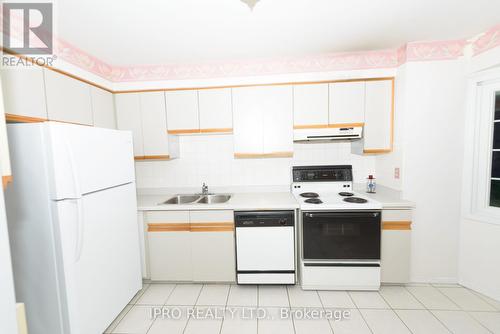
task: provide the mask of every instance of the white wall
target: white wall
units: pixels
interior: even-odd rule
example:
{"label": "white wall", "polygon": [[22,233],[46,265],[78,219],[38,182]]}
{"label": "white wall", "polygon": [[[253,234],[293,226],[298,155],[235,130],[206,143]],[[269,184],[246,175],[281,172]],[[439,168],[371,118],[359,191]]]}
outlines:
{"label": "white wall", "polygon": [[412,228],[411,280],[418,282],[450,282],[454,283],[458,281],[458,238],[460,214],[462,166],[463,162],[465,102],[465,83],[464,72],[465,59],[461,60],[407,63],[400,68],[405,78],[404,107],[404,117],[402,130],[402,178],[401,182],[403,198],[416,202]]}
{"label": "white wall", "polygon": [[180,158],[170,161],[156,161],[136,162],[136,172],[137,184],[139,188],[192,187],[200,187],[203,181],[212,186],[284,185],[289,187],[291,180],[291,166],[296,165],[321,164],[352,164],[355,182],[363,182],[368,174],[375,174],[375,156],[362,156],[351,154],[350,143],[346,142],[303,144],[294,144],[294,158],[250,159],[233,159],[233,135],[195,135],[195,136],[180,136]]}
{"label": "white wall", "polygon": [[[461,222],[460,235],[459,270],[460,284],[482,293],[499,301],[500,299],[500,225],[491,224],[486,222],[474,220],[467,218],[468,213],[464,209]],[[500,46],[472,59],[468,67],[470,75],[471,74],[494,67],[500,68]],[[471,202],[471,194],[467,191],[469,187],[464,187],[463,199],[464,201],[463,207],[468,208],[466,204]],[[473,139],[467,136],[467,151],[472,152]],[[470,182],[471,178],[471,171],[467,168],[464,178],[464,182]],[[473,136],[473,124],[465,124],[469,134]],[[467,154],[464,159],[470,159]]]}

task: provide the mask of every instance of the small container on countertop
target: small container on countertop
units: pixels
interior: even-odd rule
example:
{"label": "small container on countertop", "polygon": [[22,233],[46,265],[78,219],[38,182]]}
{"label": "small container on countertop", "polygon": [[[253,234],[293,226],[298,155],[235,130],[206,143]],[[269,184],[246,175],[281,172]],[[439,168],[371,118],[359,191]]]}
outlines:
{"label": "small container on countertop", "polygon": [[367,179],[366,190],[367,193],[376,193],[376,182],[374,177],[372,176],[374,175],[369,175]]}

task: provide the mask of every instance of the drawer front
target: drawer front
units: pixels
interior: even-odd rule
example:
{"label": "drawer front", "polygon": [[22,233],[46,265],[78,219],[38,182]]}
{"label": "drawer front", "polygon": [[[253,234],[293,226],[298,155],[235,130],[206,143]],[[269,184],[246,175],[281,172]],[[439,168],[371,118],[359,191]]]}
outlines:
{"label": "drawer front", "polygon": [[411,230],[412,218],[412,210],[382,210],[382,230]]}

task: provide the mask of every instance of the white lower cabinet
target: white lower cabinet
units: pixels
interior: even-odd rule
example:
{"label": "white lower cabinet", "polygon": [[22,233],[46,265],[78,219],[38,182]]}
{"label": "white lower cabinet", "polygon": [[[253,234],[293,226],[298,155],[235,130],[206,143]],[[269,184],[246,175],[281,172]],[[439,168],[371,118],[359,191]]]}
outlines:
{"label": "white lower cabinet", "polygon": [[152,211],[145,214],[145,221],[147,228],[147,253],[145,257],[149,262],[150,279],[154,281],[184,281],[207,282],[235,282],[234,227],[233,210],[208,210],[206,211]]}
{"label": "white lower cabinet", "polygon": [[384,209],[382,213],[382,229],[381,252],[381,283],[406,283],[410,281],[410,267],[411,245],[411,223],[412,209],[404,209],[392,210]]}

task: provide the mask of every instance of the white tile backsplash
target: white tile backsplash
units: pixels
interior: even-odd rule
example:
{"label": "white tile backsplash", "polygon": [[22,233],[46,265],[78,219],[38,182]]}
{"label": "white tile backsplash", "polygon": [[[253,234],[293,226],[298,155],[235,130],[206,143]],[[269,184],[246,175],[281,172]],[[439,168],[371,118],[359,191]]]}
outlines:
{"label": "white tile backsplash", "polygon": [[145,161],[136,163],[136,169],[137,187],[143,188],[198,187],[204,182],[212,186],[240,186],[263,185],[289,185],[291,181],[291,174],[290,169],[294,165],[349,164],[353,165],[354,182],[363,183],[368,174],[375,174],[375,156],[362,156],[351,154],[351,144],[347,142],[317,143],[311,144],[294,144],[294,158],[250,159],[233,159],[233,135],[194,135],[192,136],[180,136],[180,158],[169,161]]}

